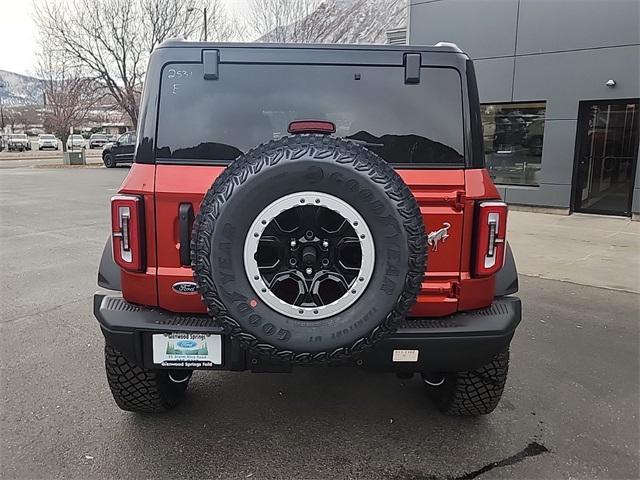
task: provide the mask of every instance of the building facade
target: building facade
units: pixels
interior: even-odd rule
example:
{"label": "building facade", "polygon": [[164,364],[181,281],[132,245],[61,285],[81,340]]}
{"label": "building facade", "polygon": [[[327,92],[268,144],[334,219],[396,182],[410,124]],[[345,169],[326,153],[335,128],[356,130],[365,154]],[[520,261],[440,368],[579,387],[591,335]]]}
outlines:
{"label": "building facade", "polygon": [[636,0],[409,0],[408,37],[410,44],[434,44],[440,41],[454,42],[474,60],[481,102],[487,165],[507,203],[556,208],[571,212],[599,213],[629,216],[640,213],[640,170],[637,166],[640,112],[640,2]]}

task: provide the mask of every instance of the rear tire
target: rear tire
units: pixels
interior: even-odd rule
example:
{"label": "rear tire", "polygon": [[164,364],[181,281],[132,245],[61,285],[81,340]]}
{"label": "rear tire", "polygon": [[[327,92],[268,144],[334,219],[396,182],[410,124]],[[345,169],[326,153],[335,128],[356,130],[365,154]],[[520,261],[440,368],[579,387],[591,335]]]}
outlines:
{"label": "rear tire", "polygon": [[116,166],[116,162],[111,154],[105,154],[103,157],[103,162],[106,168],[113,168]]}
{"label": "rear tire", "polygon": [[489,414],[495,409],[501,398],[507,378],[509,359],[509,354],[508,350],[495,356],[491,362],[475,370],[444,374],[444,381],[441,385],[433,386],[426,382],[426,376],[423,375],[428,396],[442,413],[453,416],[476,416]]}
{"label": "rear tire", "polygon": [[126,411],[144,413],[158,413],[170,410],[177,406],[183,399],[191,375],[191,371],[178,371],[174,372],[181,375],[176,382],[170,378],[170,370],[151,370],[140,367],[132,363],[119,352],[109,344],[105,344],[105,364],[108,383],[115,401],[119,408]]}

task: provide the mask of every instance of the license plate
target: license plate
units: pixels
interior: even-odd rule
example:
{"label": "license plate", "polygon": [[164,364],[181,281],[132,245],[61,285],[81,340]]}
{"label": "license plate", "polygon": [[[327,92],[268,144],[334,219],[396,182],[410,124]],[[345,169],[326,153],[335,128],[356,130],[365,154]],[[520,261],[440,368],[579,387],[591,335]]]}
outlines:
{"label": "license plate", "polygon": [[192,368],[209,367],[222,364],[222,340],[220,335],[207,334],[170,333],[172,334],[152,334],[153,356],[153,363],[165,367],[173,367]]}

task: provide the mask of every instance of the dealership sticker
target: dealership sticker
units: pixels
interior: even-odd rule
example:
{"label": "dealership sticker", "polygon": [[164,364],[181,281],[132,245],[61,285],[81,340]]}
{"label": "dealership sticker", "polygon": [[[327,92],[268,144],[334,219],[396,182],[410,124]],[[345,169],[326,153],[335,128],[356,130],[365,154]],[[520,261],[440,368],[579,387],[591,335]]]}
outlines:
{"label": "dealership sticker", "polygon": [[173,333],[171,334],[155,334],[152,336],[153,352],[153,363],[159,365],[166,367],[176,367],[191,368],[208,367],[222,364],[222,343],[220,335],[204,334]]}

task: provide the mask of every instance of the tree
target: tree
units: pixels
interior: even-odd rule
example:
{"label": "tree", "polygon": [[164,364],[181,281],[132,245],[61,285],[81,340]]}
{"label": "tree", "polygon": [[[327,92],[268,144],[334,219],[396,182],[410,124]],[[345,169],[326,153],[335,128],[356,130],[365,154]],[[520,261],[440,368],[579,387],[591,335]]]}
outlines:
{"label": "tree", "polygon": [[206,7],[217,16],[208,23],[212,39],[225,40],[224,35],[232,35],[218,0],[73,0],[66,2],[59,0],[40,0],[35,7],[35,17],[42,36],[85,71],[85,76],[93,77],[107,89],[121,108],[128,114],[133,125],[137,125],[140,96],[149,54],[160,43],[169,38],[176,37],[190,38],[202,30],[202,10]]}
{"label": "tree", "polygon": [[44,125],[47,130],[53,132],[62,140],[63,150],[66,150],[66,141],[70,133],[71,127],[79,126],[82,121],[86,118],[89,112],[105,95],[103,87],[95,80],[82,75],[84,71],[65,51],[56,49],[51,42],[44,40],[41,45],[39,55],[37,71],[42,83],[45,103],[44,112]]}
{"label": "tree", "polygon": [[319,8],[325,8],[320,0],[252,0],[250,4],[249,19],[249,26],[254,32],[258,41],[285,43],[305,43],[314,42],[319,33],[318,26],[315,22],[308,22],[303,20]]}
{"label": "tree", "polygon": [[16,105],[3,108],[3,119],[5,123],[10,126],[11,132],[15,132],[17,126],[20,126],[22,131],[26,133],[32,126],[37,125],[41,122],[41,113],[36,105]]}

